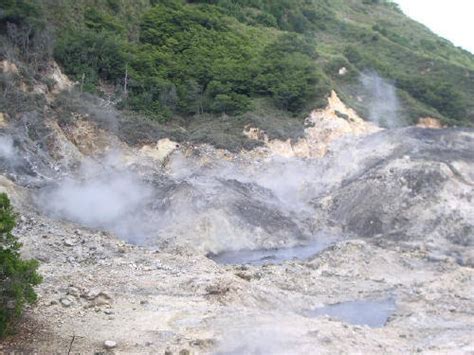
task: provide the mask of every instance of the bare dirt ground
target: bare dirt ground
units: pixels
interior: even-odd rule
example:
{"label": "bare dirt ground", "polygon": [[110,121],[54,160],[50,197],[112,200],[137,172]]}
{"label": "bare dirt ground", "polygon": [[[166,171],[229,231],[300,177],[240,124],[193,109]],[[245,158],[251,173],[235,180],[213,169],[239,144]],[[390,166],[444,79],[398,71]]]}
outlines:
{"label": "bare dirt ground", "polygon": [[[38,290],[40,297],[38,305],[28,311],[17,336],[8,339],[1,345],[4,352],[18,351],[49,354],[105,352],[104,342],[110,340],[117,344],[110,352],[121,353],[278,353],[389,353],[412,352],[435,353],[469,353],[474,351],[473,334],[473,269],[461,266],[449,258],[432,261],[424,250],[389,250],[377,247],[361,240],[342,241],[309,261],[288,261],[281,265],[253,266],[220,266],[205,257],[183,249],[159,252],[128,245],[107,235],[35,216],[27,216],[19,229],[25,248],[25,256],[41,259],[41,272],[46,279]],[[313,318],[306,315],[307,311],[321,305],[356,299],[381,299],[388,295],[396,299],[396,310],[385,327],[377,329],[349,324],[327,317]]]}

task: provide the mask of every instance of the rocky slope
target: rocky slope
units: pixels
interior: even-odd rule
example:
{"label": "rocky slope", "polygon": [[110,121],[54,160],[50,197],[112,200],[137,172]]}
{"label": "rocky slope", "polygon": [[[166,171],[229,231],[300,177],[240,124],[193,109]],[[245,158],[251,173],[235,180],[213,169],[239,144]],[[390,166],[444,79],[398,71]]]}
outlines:
{"label": "rocky slope", "polygon": [[[6,341],[2,346],[5,352],[12,350],[46,353],[85,353],[103,351],[105,340],[117,343],[113,351],[119,353],[304,353],[317,351],[321,353],[350,352],[376,353],[425,352],[468,353],[472,351],[472,268],[461,266],[449,258],[433,260],[424,250],[385,249],[361,240],[341,242],[306,262],[288,261],[281,265],[257,266],[221,266],[190,249],[177,248],[166,252],[144,249],[124,244],[107,235],[35,216],[25,218],[20,229],[26,244],[25,255],[41,258],[45,281],[39,290],[41,298],[37,307],[28,312],[19,335]],[[373,329],[366,326],[353,325],[328,317],[314,318],[307,315],[310,310],[325,304],[364,299],[380,299],[395,297],[397,309],[383,328]]]}

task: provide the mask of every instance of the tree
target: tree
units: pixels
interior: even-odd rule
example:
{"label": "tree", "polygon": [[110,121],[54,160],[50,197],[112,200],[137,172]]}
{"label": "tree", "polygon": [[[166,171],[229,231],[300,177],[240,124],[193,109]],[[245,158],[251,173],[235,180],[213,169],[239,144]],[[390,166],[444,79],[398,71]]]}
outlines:
{"label": "tree", "polygon": [[256,91],[261,94],[271,96],[275,104],[282,109],[294,112],[299,112],[312,100],[317,96],[319,88],[323,83],[322,75],[316,65],[314,60],[317,56],[313,46],[309,44],[299,36],[295,34],[288,34],[282,36],[266,48],[263,53],[262,70],[257,76],[255,80]]}
{"label": "tree", "polygon": [[12,323],[20,317],[26,304],[30,304],[34,303],[37,297],[33,287],[39,284],[43,280],[37,272],[38,263],[33,260],[23,260],[20,256],[19,252],[21,245],[16,237],[11,233],[16,224],[15,219],[15,215],[9,199],[5,193],[1,193],[0,196],[0,338],[11,331]]}
{"label": "tree", "polygon": [[85,90],[94,92],[99,79],[107,80],[116,83],[121,81],[126,70],[127,58],[125,51],[125,46],[120,37],[113,33],[105,31],[97,32],[93,30],[86,29],[82,31],[74,31],[66,32],[57,43],[55,50],[55,56],[58,61],[65,69],[66,74],[70,75],[75,80],[81,80],[84,76],[85,82]]}

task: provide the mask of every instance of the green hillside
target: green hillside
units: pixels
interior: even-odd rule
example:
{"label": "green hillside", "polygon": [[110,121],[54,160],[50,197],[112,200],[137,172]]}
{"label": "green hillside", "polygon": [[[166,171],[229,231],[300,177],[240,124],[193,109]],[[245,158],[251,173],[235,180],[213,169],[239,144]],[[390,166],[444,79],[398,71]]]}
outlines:
{"label": "green hillside", "polygon": [[[120,109],[135,112],[162,123],[184,119],[189,125],[198,117],[233,117],[237,120],[250,115],[302,117],[311,109],[323,104],[331,89],[336,89],[347,102],[364,115],[366,108],[357,99],[360,72],[375,72],[395,85],[404,108],[401,113],[409,123],[422,116],[435,116],[452,125],[474,125],[474,56],[432,33],[428,29],[406,17],[395,4],[380,0],[214,0],[205,1],[147,0],[1,0],[1,32],[7,36],[7,23],[14,23],[19,28],[33,28],[30,37],[32,41],[46,31],[55,39],[50,51],[67,74],[79,83],[82,90],[102,95],[104,84],[112,84],[115,89],[114,97]],[[347,75],[338,75],[342,66],[348,70]]]}

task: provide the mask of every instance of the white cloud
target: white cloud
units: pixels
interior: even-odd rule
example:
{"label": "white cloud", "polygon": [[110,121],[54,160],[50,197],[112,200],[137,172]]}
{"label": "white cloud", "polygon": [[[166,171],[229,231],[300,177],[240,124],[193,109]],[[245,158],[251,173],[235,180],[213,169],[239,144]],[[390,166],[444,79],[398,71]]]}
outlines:
{"label": "white cloud", "polygon": [[474,53],[474,0],[395,0],[407,15],[430,28],[434,32],[461,47]]}

